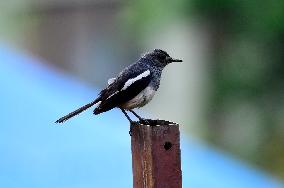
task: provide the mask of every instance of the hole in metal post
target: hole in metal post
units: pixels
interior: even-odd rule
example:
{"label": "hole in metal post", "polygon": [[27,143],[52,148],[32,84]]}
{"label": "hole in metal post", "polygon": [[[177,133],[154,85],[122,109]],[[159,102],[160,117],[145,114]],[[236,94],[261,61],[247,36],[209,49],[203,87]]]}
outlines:
{"label": "hole in metal post", "polygon": [[172,146],[172,143],[170,142],[165,142],[164,146],[165,150],[169,150]]}

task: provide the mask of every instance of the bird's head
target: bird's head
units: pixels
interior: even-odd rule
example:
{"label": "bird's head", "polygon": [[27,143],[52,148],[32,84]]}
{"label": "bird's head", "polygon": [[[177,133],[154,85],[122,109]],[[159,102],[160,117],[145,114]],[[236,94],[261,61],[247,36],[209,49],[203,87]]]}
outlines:
{"label": "bird's head", "polygon": [[170,57],[168,53],[160,49],[155,49],[151,52],[149,52],[143,55],[144,58],[146,58],[150,59],[154,61],[156,65],[164,67],[165,66],[173,62],[182,62],[182,60],[177,59]]}

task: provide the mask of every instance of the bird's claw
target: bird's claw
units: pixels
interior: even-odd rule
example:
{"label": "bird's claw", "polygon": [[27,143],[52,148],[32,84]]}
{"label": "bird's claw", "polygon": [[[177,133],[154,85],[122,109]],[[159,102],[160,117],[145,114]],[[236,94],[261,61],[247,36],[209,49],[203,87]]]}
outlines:
{"label": "bird's claw", "polygon": [[147,119],[141,119],[138,121],[142,124],[146,125],[150,125],[152,123]]}

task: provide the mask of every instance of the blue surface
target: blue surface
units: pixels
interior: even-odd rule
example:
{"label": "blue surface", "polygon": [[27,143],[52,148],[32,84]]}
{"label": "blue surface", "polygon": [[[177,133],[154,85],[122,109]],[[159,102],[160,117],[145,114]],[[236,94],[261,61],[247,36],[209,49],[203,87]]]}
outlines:
{"label": "blue surface", "polygon": [[[53,123],[58,117],[91,100],[97,95],[96,91],[66,75],[62,74],[33,58],[0,46],[0,78],[1,96],[0,157],[0,187],[7,188],[13,187],[70,188],[85,188],[92,187],[123,188],[132,187],[130,139],[128,131],[127,121],[119,110],[113,110],[98,116],[93,116],[90,110],[60,126]],[[222,153],[182,137],[182,157],[183,187],[200,188],[250,188],[254,187],[261,188],[270,188],[283,187],[279,182],[261,172],[248,167],[238,161],[231,159]]]}

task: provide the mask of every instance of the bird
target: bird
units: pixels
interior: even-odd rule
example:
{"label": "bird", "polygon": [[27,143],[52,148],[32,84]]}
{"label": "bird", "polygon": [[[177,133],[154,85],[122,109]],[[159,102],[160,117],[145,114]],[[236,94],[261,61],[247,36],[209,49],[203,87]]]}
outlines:
{"label": "bird", "polygon": [[107,85],[105,89],[101,90],[96,99],[89,103],[66,115],[57,120],[56,123],[62,123],[86,110],[92,106],[97,105],[93,112],[96,115],[106,112],[114,108],[119,108],[123,113],[131,124],[135,123],[134,122],[127,113],[127,111],[131,112],[140,122],[145,123],[149,123],[148,121],[137,114],[133,109],[140,108],[144,106],[151,101],[155,94],[158,89],[159,89],[162,72],[166,66],[173,62],[182,62],[182,60],[173,58],[165,51],[160,49],[155,49],[151,51],[144,53],[135,63],[131,64],[125,68],[114,78],[110,78]]}

